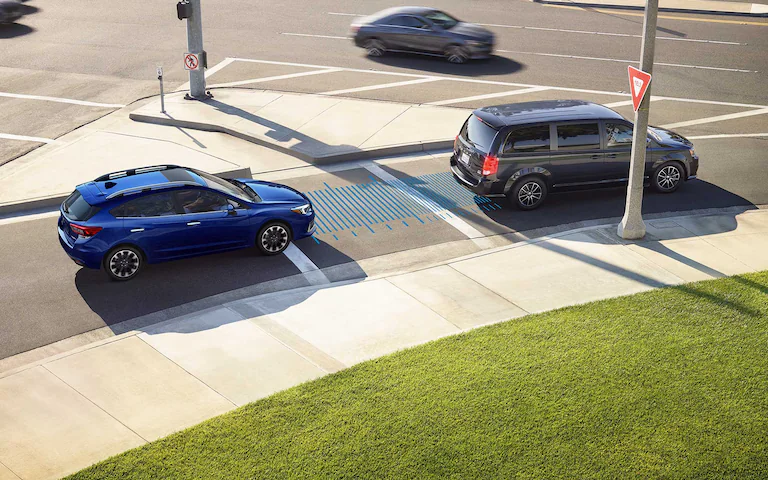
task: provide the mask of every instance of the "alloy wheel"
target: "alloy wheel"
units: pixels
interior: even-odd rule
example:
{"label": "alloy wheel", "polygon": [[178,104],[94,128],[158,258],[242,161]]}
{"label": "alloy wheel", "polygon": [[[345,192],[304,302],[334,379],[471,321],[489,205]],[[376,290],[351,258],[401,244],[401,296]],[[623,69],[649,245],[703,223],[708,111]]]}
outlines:
{"label": "alloy wheel", "polygon": [[466,54],[461,47],[454,46],[449,48],[446,53],[446,57],[450,63],[458,64],[462,64],[466,62],[467,58]]}
{"label": "alloy wheel", "polygon": [[281,225],[273,225],[269,227],[262,233],[260,241],[263,248],[270,253],[277,253],[285,249],[288,243],[289,235],[287,230]]}
{"label": "alloy wheel", "polygon": [[540,201],[543,195],[543,192],[540,185],[536,182],[527,182],[518,190],[518,200],[522,206],[531,207]]}
{"label": "alloy wheel", "polygon": [[659,170],[657,174],[657,183],[661,189],[666,190],[671,190],[675,188],[679,182],[681,178],[680,169],[673,165],[668,165]]}
{"label": "alloy wheel", "polygon": [[131,277],[136,274],[140,266],[140,257],[132,250],[122,249],[115,252],[110,258],[108,267],[114,276],[121,279],[126,279]]}
{"label": "alloy wheel", "polygon": [[380,57],[383,55],[385,50],[382,42],[377,40],[369,40],[364,46],[366,50],[368,55],[374,57]]}

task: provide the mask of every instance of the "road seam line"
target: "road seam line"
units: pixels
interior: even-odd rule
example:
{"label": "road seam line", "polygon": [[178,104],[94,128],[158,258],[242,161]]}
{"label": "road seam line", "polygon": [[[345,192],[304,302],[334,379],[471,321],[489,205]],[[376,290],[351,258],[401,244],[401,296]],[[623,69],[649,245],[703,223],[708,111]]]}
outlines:
{"label": "road seam line", "polygon": [[507,302],[523,311],[527,315],[532,314],[526,309],[495,291],[482,284],[476,280],[455,268],[452,263],[444,264],[460,275],[461,275],[477,285],[487,290],[500,299]]}
{"label": "road seam line", "polygon": [[438,106],[458,103],[462,103],[471,101],[488,99],[492,98],[524,94],[548,90],[550,87],[533,87],[521,89],[480,95],[479,95],[443,100],[427,103],[426,105]]}
{"label": "road seam line", "polygon": [[346,89],[336,90],[319,93],[319,95],[337,95],[360,92],[411,85],[433,82],[441,80],[441,78],[435,77],[424,78],[404,81],[373,85]]}

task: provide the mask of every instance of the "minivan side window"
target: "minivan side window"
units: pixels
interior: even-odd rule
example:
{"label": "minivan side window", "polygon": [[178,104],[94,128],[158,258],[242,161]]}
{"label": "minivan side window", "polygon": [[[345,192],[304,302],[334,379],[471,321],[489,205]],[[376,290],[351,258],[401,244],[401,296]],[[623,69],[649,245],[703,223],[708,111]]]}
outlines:
{"label": "minivan side window", "polygon": [[541,126],[525,127],[514,130],[508,135],[503,147],[502,154],[542,152],[550,152],[550,130],[549,125],[543,125]]}
{"label": "minivan side window", "polygon": [[125,203],[117,209],[113,210],[118,216],[125,217],[150,217],[174,215],[177,213],[171,192],[165,192],[148,195],[131,200]]}
{"label": "minivan side window", "polygon": [[606,133],[606,148],[612,148],[631,147],[632,142],[633,128],[630,126],[623,124],[605,123]]}
{"label": "minivan side window", "polygon": [[587,150],[600,148],[600,140],[598,123],[588,123],[586,124],[577,124],[557,125],[558,143],[558,150]]}

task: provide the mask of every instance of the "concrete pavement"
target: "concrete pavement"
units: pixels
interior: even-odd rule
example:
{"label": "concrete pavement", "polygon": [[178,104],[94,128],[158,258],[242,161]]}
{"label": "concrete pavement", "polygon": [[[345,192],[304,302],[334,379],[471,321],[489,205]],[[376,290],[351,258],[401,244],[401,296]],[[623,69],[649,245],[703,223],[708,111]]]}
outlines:
{"label": "concrete pavement", "polygon": [[688,216],[648,221],[648,235],[643,241],[629,242],[616,238],[614,225],[585,228],[483,252],[399,274],[302,288],[242,299],[136,330],[0,374],[0,474],[23,479],[57,478],[129,448],[148,442],[282,389],[394,351],[487,324],[560,307],[692,281],[768,269],[768,210],[754,210],[735,215]]}

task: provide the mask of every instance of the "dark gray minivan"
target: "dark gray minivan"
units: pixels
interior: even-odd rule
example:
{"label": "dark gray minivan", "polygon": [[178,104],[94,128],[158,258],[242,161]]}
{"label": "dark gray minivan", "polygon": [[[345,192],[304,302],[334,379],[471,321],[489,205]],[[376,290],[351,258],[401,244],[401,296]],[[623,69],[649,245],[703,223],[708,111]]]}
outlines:
{"label": "dark gray minivan", "polygon": [[[614,111],[602,105],[576,100],[528,102],[486,107],[475,110],[465,123],[455,141],[450,166],[456,180],[471,191],[484,196],[507,196],[512,203],[523,210],[531,210],[541,205],[550,191],[617,185],[628,180],[633,128],[633,124]],[[663,193],[674,192],[684,180],[695,178],[698,167],[698,159],[689,140],[673,132],[656,127],[649,127],[645,172],[646,184]]]}

